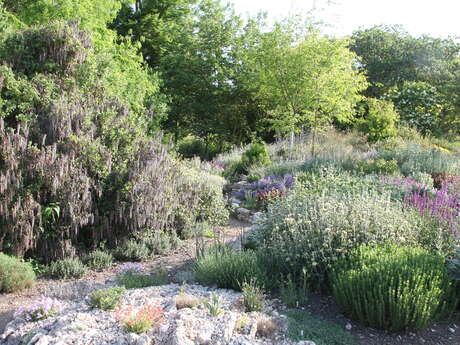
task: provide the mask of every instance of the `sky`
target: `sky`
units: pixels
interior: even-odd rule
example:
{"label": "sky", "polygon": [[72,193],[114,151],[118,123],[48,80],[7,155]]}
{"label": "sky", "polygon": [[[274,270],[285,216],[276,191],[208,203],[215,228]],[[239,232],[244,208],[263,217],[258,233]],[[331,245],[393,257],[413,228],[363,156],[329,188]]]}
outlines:
{"label": "sky", "polygon": [[[284,17],[292,11],[310,11],[316,4],[319,18],[330,24],[331,28],[327,29],[328,33],[340,36],[350,35],[356,29],[369,27],[379,24],[401,24],[410,33],[415,36],[426,34],[436,37],[460,36],[460,0],[326,0],[226,0],[233,3],[237,12],[243,15],[248,14],[255,14],[262,10],[267,12],[270,18],[275,19]],[[328,1],[336,4],[327,6]]]}

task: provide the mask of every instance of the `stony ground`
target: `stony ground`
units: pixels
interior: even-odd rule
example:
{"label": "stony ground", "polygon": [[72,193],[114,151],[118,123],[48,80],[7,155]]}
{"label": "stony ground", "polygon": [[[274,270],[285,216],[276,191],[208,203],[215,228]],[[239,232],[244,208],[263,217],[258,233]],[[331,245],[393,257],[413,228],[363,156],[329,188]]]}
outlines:
{"label": "stony ground", "polygon": [[[142,307],[148,305],[161,307],[164,311],[162,319],[155,328],[141,335],[127,332],[116,318],[117,311],[104,311],[89,307],[82,295],[77,299],[63,298],[64,307],[58,316],[35,322],[30,322],[17,318],[8,324],[0,341],[1,345],[18,345],[22,344],[39,345],[148,345],[152,344],[175,345],[251,345],[290,345],[294,343],[284,339],[283,332],[283,318],[268,305],[262,313],[243,313],[241,302],[241,294],[230,290],[212,289],[196,285],[182,287],[176,283],[157,287],[129,290],[123,299],[122,306]],[[185,295],[200,299],[208,299],[211,293],[217,293],[221,301],[221,315],[212,316],[204,306],[177,309],[175,299]],[[264,336],[260,335],[260,322],[267,319],[275,321],[279,330]],[[84,283],[71,283],[69,287],[76,290],[82,289]],[[100,284],[87,284],[86,288],[79,291],[101,288]],[[109,281],[105,287],[111,286]]]}

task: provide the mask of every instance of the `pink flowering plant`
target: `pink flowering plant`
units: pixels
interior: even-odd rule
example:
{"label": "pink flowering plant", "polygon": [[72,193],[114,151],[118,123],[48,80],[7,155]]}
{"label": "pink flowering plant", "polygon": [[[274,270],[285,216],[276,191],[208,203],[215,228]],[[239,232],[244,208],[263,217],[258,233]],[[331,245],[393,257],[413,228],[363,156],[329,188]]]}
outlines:
{"label": "pink flowering plant", "polygon": [[27,321],[32,322],[43,320],[50,317],[57,315],[63,308],[62,304],[58,300],[47,297],[42,297],[31,304],[27,306],[21,307],[16,310],[14,314],[14,318],[21,318]]}

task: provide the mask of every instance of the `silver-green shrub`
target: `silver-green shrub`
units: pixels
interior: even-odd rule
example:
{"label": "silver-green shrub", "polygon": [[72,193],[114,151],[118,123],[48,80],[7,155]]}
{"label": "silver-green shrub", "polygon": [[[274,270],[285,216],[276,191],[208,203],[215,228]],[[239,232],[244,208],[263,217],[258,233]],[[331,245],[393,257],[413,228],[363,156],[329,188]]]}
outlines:
{"label": "silver-green shrub", "polygon": [[203,170],[199,167],[195,166],[191,164],[182,164],[179,168],[180,174],[176,181],[178,188],[181,192],[181,195],[176,195],[177,207],[175,210],[175,228],[180,235],[189,232],[191,228],[196,221],[205,221],[211,225],[224,225],[228,219],[228,212],[223,194],[223,187],[226,182],[222,177],[212,174]]}
{"label": "silver-green shrub", "polygon": [[[420,242],[419,229],[424,226],[422,219],[414,211],[405,209],[401,202],[392,200],[390,194],[376,191],[357,188],[355,190],[344,188],[340,191],[340,185],[336,185],[336,189],[313,190],[299,184],[290,195],[269,207],[264,218],[260,220],[256,227],[257,238],[265,250],[270,252],[277,267],[272,269],[280,274],[291,274],[294,278],[300,276],[303,269],[310,273],[312,285],[316,287],[322,287],[327,277],[327,272],[333,263],[351,250],[362,244],[375,244],[389,242],[410,245],[416,245]],[[327,177],[325,177],[324,185],[327,185]]]}

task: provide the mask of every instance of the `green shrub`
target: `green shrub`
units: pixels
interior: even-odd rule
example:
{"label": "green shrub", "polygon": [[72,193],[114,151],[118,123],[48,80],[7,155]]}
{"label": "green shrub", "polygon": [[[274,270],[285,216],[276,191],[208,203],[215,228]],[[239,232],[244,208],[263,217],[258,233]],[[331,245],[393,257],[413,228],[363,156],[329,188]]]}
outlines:
{"label": "green shrub", "polygon": [[233,182],[237,182],[240,176],[246,173],[247,173],[247,169],[241,161],[236,162],[232,163],[224,170],[223,175],[223,177],[229,181],[233,183]]}
{"label": "green shrub", "polygon": [[163,231],[154,231],[153,233],[143,238],[142,241],[147,247],[151,255],[165,254],[173,248],[177,247],[179,240],[175,233],[171,234]]}
{"label": "green shrub", "polygon": [[430,188],[434,188],[434,184],[433,177],[429,174],[422,172],[417,172],[412,175],[412,178],[418,182],[423,184]]}
{"label": "green shrub", "polygon": [[243,303],[246,312],[261,312],[265,304],[264,299],[265,296],[263,290],[259,286],[256,279],[252,278],[250,281],[246,281],[241,284],[241,290],[243,294]]}
{"label": "green shrub", "polygon": [[364,324],[373,327],[394,331],[423,328],[441,312],[452,306],[453,302],[448,302],[444,299],[451,294],[451,287],[449,275],[445,266],[443,257],[418,248],[400,247],[393,245],[380,247],[363,246],[355,250],[346,258],[340,259],[334,266],[331,277],[331,281],[334,295],[338,303],[348,315]]}
{"label": "green shrub", "polygon": [[[261,270],[258,264],[258,259],[256,253],[252,251],[239,252],[227,246],[214,246],[205,251],[204,255],[197,259],[194,269],[195,278],[199,282],[208,285],[216,284],[219,288],[227,288],[237,290],[241,290],[241,284],[253,278],[258,278],[262,276]],[[264,282],[260,278],[259,281]]]}
{"label": "green shrub", "polygon": [[[311,283],[315,288],[323,287],[327,277],[327,272],[333,262],[353,249],[364,243],[375,243],[394,242],[404,244],[417,245],[421,239],[420,231],[425,228],[425,223],[415,211],[404,208],[401,202],[393,201],[389,194],[377,191],[363,182],[362,186],[352,184],[353,179],[346,176],[342,182],[340,176],[317,178],[318,184],[313,181],[308,185],[299,185],[289,194],[275,204],[269,206],[265,216],[255,226],[256,234],[258,241],[274,260],[270,272],[274,275],[276,270],[279,277],[291,274],[293,278],[299,277],[304,267],[311,275]],[[425,244],[428,247],[432,246],[435,238]]]}
{"label": "green shrub", "polygon": [[87,270],[86,266],[82,263],[80,259],[76,258],[68,258],[56,261],[51,263],[46,270],[46,274],[54,278],[60,279],[79,278],[83,277]]}
{"label": "green shrub", "polygon": [[388,138],[393,137],[397,134],[396,123],[398,122],[399,116],[391,102],[371,98],[367,98],[366,102],[368,110],[365,118],[358,121],[357,125],[360,131],[367,135],[370,142],[377,142]]}
{"label": "green shrub", "polygon": [[129,240],[124,242],[121,246],[114,250],[114,254],[115,258],[121,261],[133,261],[135,262],[140,261],[144,261],[150,257],[150,251],[147,245],[143,241],[139,240],[133,240]]}
{"label": "green shrub", "polygon": [[177,145],[177,150],[179,154],[185,158],[199,157],[204,160],[210,160],[214,158],[219,152],[219,151],[215,144],[211,143],[207,143],[203,140],[198,138],[188,137],[181,140]]}
{"label": "green shrub", "polygon": [[151,274],[140,274],[133,272],[127,272],[122,274],[117,280],[118,284],[128,289],[132,289],[143,288],[151,286],[158,286],[167,284],[167,273],[163,271],[161,271]]}
{"label": "green shrub", "polygon": [[383,159],[375,159],[377,160],[364,161],[366,160],[356,162],[356,171],[363,174],[378,174],[391,175],[399,173],[399,169],[397,161],[393,159],[388,161]]}
{"label": "green shrub", "polygon": [[249,175],[247,181],[250,182],[254,182],[249,180],[251,176],[260,176],[259,181],[262,177],[271,175],[278,176],[284,176],[288,174],[292,175],[300,171],[303,163],[295,161],[287,161],[285,162],[277,163],[262,167],[255,167],[251,168],[249,172],[252,175]]}
{"label": "green shrub", "polygon": [[290,339],[296,342],[304,340],[313,342],[317,345],[354,345],[358,344],[355,338],[339,326],[336,324],[324,321],[312,316],[311,314],[306,311],[296,309],[292,310],[288,310],[283,314],[287,316],[288,329],[286,334]]}
{"label": "green shrub", "polygon": [[253,166],[266,166],[271,164],[271,162],[268,151],[267,146],[263,143],[254,143],[242,154],[241,161],[244,166],[246,170]]}
{"label": "green shrub", "polygon": [[113,256],[111,253],[101,250],[95,250],[95,251],[89,254],[85,257],[84,262],[89,268],[94,269],[103,269],[111,267],[113,263]]}
{"label": "green shrub", "polygon": [[126,291],[124,287],[111,287],[113,288],[103,289],[97,290],[90,294],[88,304],[93,308],[98,308],[102,310],[112,310],[116,308],[120,305],[122,299]]}
{"label": "green shrub", "polygon": [[31,265],[28,263],[22,262],[18,259],[7,255],[0,252],[0,292],[13,292],[22,290],[33,286],[35,282],[36,277]]}

